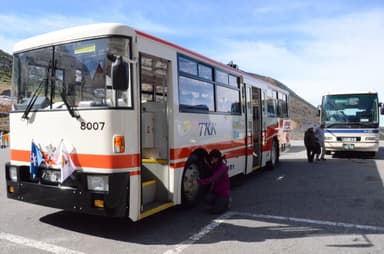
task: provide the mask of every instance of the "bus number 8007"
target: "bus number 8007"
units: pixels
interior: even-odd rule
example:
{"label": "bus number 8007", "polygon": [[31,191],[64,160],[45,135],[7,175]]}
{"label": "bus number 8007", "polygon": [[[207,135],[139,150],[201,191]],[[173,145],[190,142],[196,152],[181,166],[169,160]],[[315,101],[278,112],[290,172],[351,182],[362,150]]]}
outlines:
{"label": "bus number 8007", "polygon": [[80,129],[83,130],[103,130],[105,125],[105,122],[81,122]]}

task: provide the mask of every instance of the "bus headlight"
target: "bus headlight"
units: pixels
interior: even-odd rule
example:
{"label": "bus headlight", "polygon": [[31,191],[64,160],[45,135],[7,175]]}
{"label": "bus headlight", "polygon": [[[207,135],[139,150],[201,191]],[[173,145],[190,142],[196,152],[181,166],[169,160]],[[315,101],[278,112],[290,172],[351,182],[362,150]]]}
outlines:
{"label": "bus headlight", "polygon": [[99,191],[109,192],[109,180],[108,176],[102,175],[87,175],[87,182],[88,190]]}
{"label": "bus headlight", "polygon": [[11,181],[16,182],[17,182],[18,179],[17,174],[17,168],[13,166],[10,166],[8,170],[9,177]]}
{"label": "bus headlight", "polygon": [[330,141],[334,138],[331,136],[326,136],[324,139],[324,140],[329,141]]}
{"label": "bus headlight", "polygon": [[365,140],[368,141],[378,141],[378,138],[376,137],[366,137]]}

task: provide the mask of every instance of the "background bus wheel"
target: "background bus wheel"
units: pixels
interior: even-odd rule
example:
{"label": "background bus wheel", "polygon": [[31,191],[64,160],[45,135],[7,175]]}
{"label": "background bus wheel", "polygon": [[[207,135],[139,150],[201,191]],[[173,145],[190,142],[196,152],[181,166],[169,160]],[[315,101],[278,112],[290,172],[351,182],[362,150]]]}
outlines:
{"label": "background bus wheel", "polygon": [[272,145],[270,160],[267,164],[267,168],[271,170],[275,168],[279,161],[279,146],[277,141],[273,140]]}
{"label": "background bus wheel", "polygon": [[198,164],[193,162],[189,162],[191,163],[187,163],[187,165],[185,168],[183,176],[182,185],[182,202],[183,206],[191,206],[197,203],[197,201],[199,193],[199,186],[196,181],[199,179],[200,172]]}

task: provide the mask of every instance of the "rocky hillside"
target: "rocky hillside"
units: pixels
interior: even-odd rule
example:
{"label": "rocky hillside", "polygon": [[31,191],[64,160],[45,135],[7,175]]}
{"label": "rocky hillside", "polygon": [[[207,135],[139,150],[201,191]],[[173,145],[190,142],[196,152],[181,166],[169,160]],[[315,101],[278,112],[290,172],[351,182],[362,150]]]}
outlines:
{"label": "rocky hillside", "polygon": [[317,108],[297,95],[294,91],[282,83],[272,78],[255,74],[250,74],[262,79],[277,86],[283,89],[288,90],[290,94],[289,99],[289,112],[292,123],[292,127],[293,129],[291,137],[293,139],[303,139],[304,131],[311,126],[316,125],[314,124],[319,124],[319,118],[317,115]]}
{"label": "rocky hillside", "polygon": [[0,51],[0,88],[4,86],[6,87],[10,85],[12,69],[12,56],[1,50]]}
{"label": "rocky hillside", "polygon": [[9,100],[11,82],[12,64],[12,56],[1,50],[0,51],[0,131],[8,131],[9,129],[9,119],[8,114],[11,108],[11,106]]}

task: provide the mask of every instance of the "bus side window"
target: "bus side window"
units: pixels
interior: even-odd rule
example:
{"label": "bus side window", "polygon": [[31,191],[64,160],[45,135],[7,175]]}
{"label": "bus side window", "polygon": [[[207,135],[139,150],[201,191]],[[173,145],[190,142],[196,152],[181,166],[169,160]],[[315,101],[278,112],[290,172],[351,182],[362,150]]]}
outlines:
{"label": "bus side window", "polygon": [[276,115],[276,109],[275,102],[274,100],[270,98],[271,99],[267,99],[267,115],[270,117],[275,117]]}

